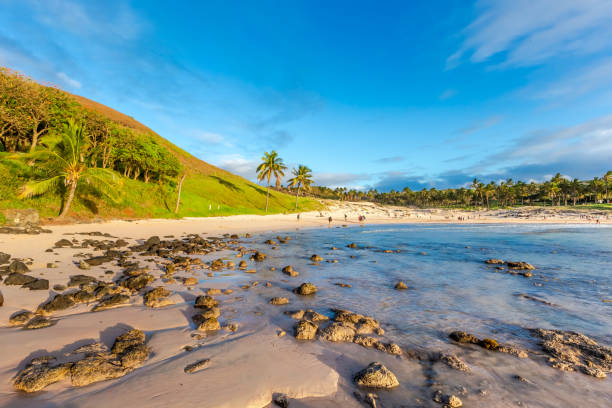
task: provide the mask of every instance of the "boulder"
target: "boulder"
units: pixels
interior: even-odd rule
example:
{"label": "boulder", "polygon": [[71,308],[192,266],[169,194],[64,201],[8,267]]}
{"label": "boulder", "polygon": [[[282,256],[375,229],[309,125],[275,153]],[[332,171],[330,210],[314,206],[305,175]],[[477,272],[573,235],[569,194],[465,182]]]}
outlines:
{"label": "boulder", "polygon": [[35,314],[29,311],[22,311],[14,314],[9,318],[9,324],[12,326],[19,326],[23,325],[33,318]]}
{"label": "boulder", "polygon": [[356,334],[355,329],[347,324],[334,322],[329,326],[320,331],[320,337],[328,341],[335,342],[352,342]]}
{"label": "boulder", "polygon": [[48,290],[49,288],[49,281],[46,279],[36,279],[36,280],[23,285],[22,287],[27,288],[31,290]]}
{"label": "boulder", "polygon": [[54,298],[47,302],[40,305],[37,309],[37,313],[44,315],[48,315],[54,312],[64,310],[71,307],[76,304],[70,295],[57,294]]}
{"label": "boulder", "polygon": [[194,305],[195,308],[208,308],[217,307],[220,303],[209,295],[201,295],[196,298]]}
{"label": "boulder", "polygon": [[119,361],[113,361],[104,356],[93,355],[95,356],[89,356],[73,364],[70,370],[71,380],[72,385],[78,387],[87,385],[98,382],[121,377],[129,372],[126,368],[122,367]]}
{"label": "boulder", "polygon": [[284,305],[289,304],[289,299],[285,297],[273,297],[269,302],[270,304],[275,305]]}
{"label": "boulder", "polygon": [[98,266],[111,261],[113,260],[113,258],[109,256],[97,256],[95,257],[89,258],[85,260],[90,266]]}
{"label": "boulder", "polygon": [[251,257],[251,259],[255,261],[260,262],[266,259],[267,255],[264,253],[257,251]]}
{"label": "boulder", "polygon": [[476,337],[463,331],[454,331],[449,334],[450,338],[455,341],[459,343],[466,343],[477,344],[480,340]]}
{"label": "boulder", "polygon": [[9,265],[8,271],[11,273],[24,273],[29,272],[29,269],[26,264],[21,261],[15,260]]}
{"label": "boulder", "polygon": [[7,285],[26,285],[36,281],[38,279],[37,278],[21,273],[14,272],[14,273],[9,274],[7,278],[4,280],[4,284]]}
{"label": "boulder", "polygon": [[304,283],[303,283],[298,287],[294,289],[293,288],[293,292],[297,294],[306,296],[307,295],[314,295],[317,291],[317,290],[316,286],[311,283],[307,282],[306,282]]}
{"label": "boulder", "polygon": [[130,297],[126,295],[120,294],[116,294],[103,299],[92,309],[93,312],[106,310],[112,308],[129,303]]}
{"label": "boulder", "polygon": [[301,340],[313,340],[317,332],[318,327],[315,323],[305,320],[301,320],[295,325],[294,330],[294,335],[296,339]]}
{"label": "boulder", "polygon": [[87,285],[97,284],[98,280],[95,278],[91,276],[79,274],[80,275],[73,275],[71,276],[67,286],[70,287],[82,286]]}
{"label": "boulder", "polygon": [[47,386],[62,380],[70,373],[71,364],[62,364],[54,366],[50,366],[49,364],[30,364],[17,374],[13,382],[13,386],[16,390],[29,393],[39,391],[43,389]]}
{"label": "boulder", "polygon": [[42,316],[35,316],[29,321],[25,324],[24,329],[30,330],[34,329],[38,329],[48,327],[53,325],[54,323],[46,317]]}
{"label": "boulder", "polygon": [[355,375],[354,378],[355,383],[359,386],[374,388],[390,389],[398,386],[399,383],[395,375],[382,364],[378,362],[373,362],[367,367]]}
{"label": "boulder", "polygon": [[137,292],[142,289],[155,280],[154,276],[147,274],[143,274],[131,277],[125,279],[120,282],[120,286],[127,288],[133,292]]}
{"label": "boulder", "polygon": [[216,331],[220,329],[220,324],[217,319],[218,318],[211,317],[205,319],[198,323],[197,330],[200,331]]}
{"label": "boulder", "polygon": [[487,264],[492,264],[497,265],[504,264],[504,261],[500,259],[488,259],[484,261]]}
{"label": "boulder", "polygon": [[535,270],[536,268],[532,265],[526,262],[521,261],[517,262],[510,261],[506,261],[506,265],[511,269],[524,270]]}
{"label": "boulder", "polygon": [[295,277],[299,275],[299,273],[293,269],[294,268],[290,265],[286,265],[282,270],[283,273],[292,277]]}
{"label": "boulder", "polygon": [[173,292],[163,287],[158,287],[145,293],[143,297],[145,306],[154,308],[165,307],[163,306],[173,305],[175,302],[169,298]]}
{"label": "boulder", "polygon": [[11,257],[11,255],[6,253],[0,252],[0,264],[4,264],[8,263]]}
{"label": "boulder", "polygon": [[323,260],[323,258],[316,254],[313,254],[310,258],[312,262],[322,262]]}
{"label": "boulder", "polygon": [[72,247],[73,245],[73,243],[69,240],[65,239],[61,239],[54,244],[54,247],[59,248],[68,247]]}

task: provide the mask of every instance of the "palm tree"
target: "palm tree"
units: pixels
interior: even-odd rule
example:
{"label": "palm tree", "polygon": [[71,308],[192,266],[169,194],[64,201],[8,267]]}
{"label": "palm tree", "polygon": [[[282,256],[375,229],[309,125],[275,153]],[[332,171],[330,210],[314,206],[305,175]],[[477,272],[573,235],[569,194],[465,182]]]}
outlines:
{"label": "palm tree", "polygon": [[606,203],[610,203],[608,193],[609,182],[612,180],[612,170],[609,170],[603,177],[603,178],[605,182],[605,191]]}
{"label": "palm tree", "polygon": [[295,207],[296,211],[298,207],[298,201],[300,190],[303,187],[307,191],[309,190],[311,185],[313,182],[312,178],[311,169],[303,165],[299,165],[297,169],[292,169],[293,178],[289,179],[289,187],[297,187],[296,200]]}
{"label": "palm tree", "polygon": [[271,176],[275,176],[278,185],[280,178],[284,176],[284,171],[286,168],[282,159],[278,156],[277,152],[273,150],[271,153],[265,152],[262,158],[262,163],[256,168],[258,181],[267,180],[267,190],[265,211],[268,211],[270,184]]}
{"label": "palm tree", "polygon": [[63,130],[59,135],[47,136],[40,141],[43,148],[20,156],[30,163],[38,162],[39,167],[47,178],[28,182],[21,188],[18,198],[27,198],[43,194],[56,188],[62,184],[68,189],[68,196],[64,202],[59,218],[64,217],[68,212],[80,179],[98,191],[110,197],[113,192],[112,185],[116,180],[116,174],[109,169],[88,167],[87,163],[84,159],[84,154],[88,146],[84,139],[82,124],[69,120],[64,126]]}

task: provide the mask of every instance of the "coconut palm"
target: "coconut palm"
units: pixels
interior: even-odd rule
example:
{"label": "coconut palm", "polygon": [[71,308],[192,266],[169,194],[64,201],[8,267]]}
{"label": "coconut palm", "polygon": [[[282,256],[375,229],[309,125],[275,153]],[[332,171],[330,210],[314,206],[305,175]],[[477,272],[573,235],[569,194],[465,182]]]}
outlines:
{"label": "coconut palm", "polygon": [[604,174],[603,178],[605,182],[605,191],[606,203],[610,203],[609,199],[608,190],[609,184],[611,180],[612,182],[612,170]]}
{"label": "coconut palm", "polygon": [[299,165],[297,169],[292,169],[293,178],[289,179],[289,185],[294,188],[297,187],[295,208],[297,211],[298,205],[298,201],[300,190],[303,187],[305,191],[309,190],[312,183],[313,183],[311,171],[309,167],[303,165]]}
{"label": "coconut palm", "polygon": [[278,185],[280,178],[284,176],[284,170],[287,168],[284,164],[282,159],[278,156],[277,152],[273,150],[271,153],[265,152],[261,164],[256,168],[258,181],[267,180],[267,190],[265,211],[268,211],[270,184],[271,177],[275,176]]}
{"label": "coconut palm", "polygon": [[44,137],[41,141],[42,149],[36,150],[30,153],[18,156],[27,160],[29,164],[35,164],[46,178],[27,182],[21,189],[18,198],[27,198],[44,194],[62,185],[66,187],[68,195],[65,200],[59,218],[65,217],[73,200],[79,181],[83,181],[99,192],[112,198],[113,191],[112,186],[117,180],[115,173],[108,169],[88,167],[88,162],[83,158],[88,145],[84,139],[82,124],[69,120],[59,135],[52,135]]}

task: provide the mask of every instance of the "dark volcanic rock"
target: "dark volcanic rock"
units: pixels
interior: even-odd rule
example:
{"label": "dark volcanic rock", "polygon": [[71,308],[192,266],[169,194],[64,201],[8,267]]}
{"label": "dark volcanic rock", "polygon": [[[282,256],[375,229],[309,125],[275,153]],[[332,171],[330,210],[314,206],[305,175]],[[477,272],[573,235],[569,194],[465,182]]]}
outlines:
{"label": "dark volcanic rock", "polygon": [[128,303],[130,299],[130,297],[126,295],[120,294],[116,294],[101,300],[92,310],[93,312],[100,311],[112,308]]}
{"label": "dark volcanic rock", "polygon": [[195,308],[208,308],[217,307],[219,304],[217,300],[208,295],[201,295],[196,298],[194,305]]}
{"label": "dark volcanic rock", "polygon": [[293,290],[294,293],[301,295],[314,295],[317,291],[317,290],[316,286],[311,283],[307,282],[306,282],[304,283],[303,283],[298,287],[294,289]]}
{"label": "dark volcanic rock", "polygon": [[56,311],[64,310],[70,307],[74,306],[75,303],[71,296],[69,295],[58,294],[51,300],[47,302],[40,305],[37,310],[37,313],[44,315],[48,315]]}
{"label": "dark volcanic rock", "polygon": [[449,334],[450,338],[455,341],[461,343],[467,343],[476,344],[480,341],[479,340],[478,338],[472,335],[462,331],[454,331]]}
{"label": "dark volcanic rock", "polygon": [[313,340],[315,337],[318,329],[318,325],[310,321],[304,320],[300,320],[294,327],[294,335],[296,339],[303,340]]}
{"label": "dark volcanic rock", "polygon": [[29,268],[23,262],[16,260],[9,265],[9,272],[14,273],[24,273],[29,272]]}
{"label": "dark volcanic rock", "polygon": [[203,359],[198,361],[197,361],[188,365],[184,368],[184,372],[189,374],[194,373],[203,369],[209,366],[210,362],[210,359]]}
{"label": "dark volcanic rock", "polygon": [[136,292],[142,289],[155,280],[153,276],[149,274],[141,274],[136,276],[130,277],[121,281],[120,285],[132,291],[132,292]]}
{"label": "dark volcanic rock", "polygon": [[389,389],[399,386],[399,383],[395,375],[382,364],[377,362],[373,362],[366,368],[355,375],[354,380],[357,385],[365,387]]}
{"label": "dark volcanic rock", "polygon": [[90,266],[98,266],[104,263],[105,263],[109,262],[113,260],[113,258],[108,256],[97,256],[95,257],[89,258],[85,260]]}
{"label": "dark volcanic rock", "polygon": [[11,257],[11,255],[6,253],[0,252],[0,264],[7,264]]}
{"label": "dark volcanic rock", "polygon": [[5,285],[26,285],[36,281],[38,279],[37,278],[27,275],[20,273],[15,272],[8,275],[8,277],[4,280]]}
{"label": "dark volcanic rock", "polygon": [[74,246],[72,245],[74,244],[70,241],[66,239],[62,239],[58,241],[53,245],[57,248],[70,247]]}
{"label": "dark volcanic rock", "polygon": [[48,364],[30,364],[19,373],[18,374],[13,381],[13,385],[16,390],[30,393],[42,390],[47,386],[56,382],[60,381],[70,373],[71,364],[63,364],[55,366],[51,366]]}
{"label": "dark volcanic rock", "polygon": [[70,279],[68,283],[68,287],[71,287],[87,285],[95,284],[99,281],[97,279],[91,276],[79,274],[80,275],[74,275],[70,277]]}
{"label": "dark volcanic rock", "polygon": [[46,279],[37,279],[34,281],[23,285],[24,288],[27,288],[31,290],[48,290],[49,288],[49,281]]}

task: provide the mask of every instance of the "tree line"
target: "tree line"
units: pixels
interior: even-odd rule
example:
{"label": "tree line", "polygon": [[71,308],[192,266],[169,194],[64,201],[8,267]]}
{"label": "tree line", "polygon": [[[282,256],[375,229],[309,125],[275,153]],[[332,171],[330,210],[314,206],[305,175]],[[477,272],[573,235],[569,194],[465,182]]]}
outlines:
{"label": "tree line", "polygon": [[394,190],[383,192],[373,189],[363,191],[341,187],[333,189],[322,186],[313,186],[310,191],[313,196],[323,198],[353,201],[370,201],[384,204],[404,206],[435,207],[466,207],[475,206],[488,208],[521,205],[572,205],[594,203],[610,202],[610,191],[612,187],[612,171],[608,171],[601,177],[595,177],[590,180],[567,179],[558,173],[549,180],[541,183],[517,181],[510,179],[499,182],[491,181],[486,184],[475,178],[471,185],[459,188],[439,189],[433,188],[414,191],[407,187],[400,191]]}

